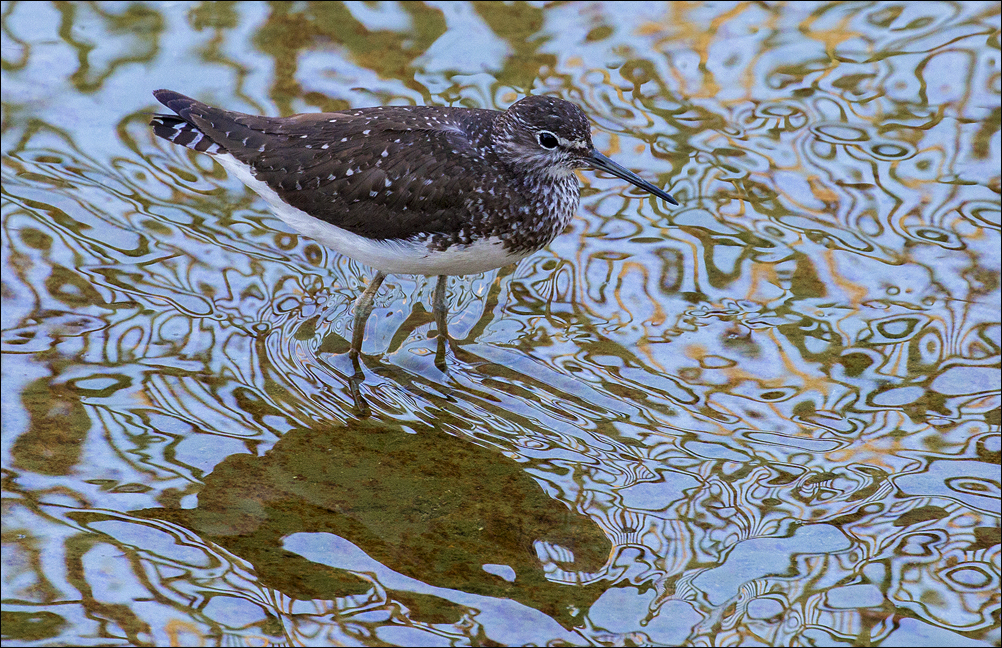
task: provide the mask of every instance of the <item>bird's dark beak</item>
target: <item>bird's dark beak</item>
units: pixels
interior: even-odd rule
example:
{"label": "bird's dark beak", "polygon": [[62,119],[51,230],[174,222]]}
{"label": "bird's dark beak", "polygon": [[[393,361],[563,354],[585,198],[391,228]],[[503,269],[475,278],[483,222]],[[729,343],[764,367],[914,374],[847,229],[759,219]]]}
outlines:
{"label": "bird's dark beak", "polygon": [[642,179],[634,173],[623,167],[598,151],[593,149],[590,156],[586,160],[594,169],[607,172],[632,184],[664,200],[673,205],[679,204],[671,195],[648,182]]}

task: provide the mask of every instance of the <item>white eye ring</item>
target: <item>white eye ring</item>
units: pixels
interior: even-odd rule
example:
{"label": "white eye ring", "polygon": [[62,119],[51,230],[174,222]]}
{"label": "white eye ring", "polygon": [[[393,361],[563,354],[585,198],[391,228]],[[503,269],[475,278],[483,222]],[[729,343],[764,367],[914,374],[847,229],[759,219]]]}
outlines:
{"label": "white eye ring", "polygon": [[543,148],[551,150],[556,148],[558,144],[558,138],[551,132],[546,130],[542,130],[537,132],[537,141]]}

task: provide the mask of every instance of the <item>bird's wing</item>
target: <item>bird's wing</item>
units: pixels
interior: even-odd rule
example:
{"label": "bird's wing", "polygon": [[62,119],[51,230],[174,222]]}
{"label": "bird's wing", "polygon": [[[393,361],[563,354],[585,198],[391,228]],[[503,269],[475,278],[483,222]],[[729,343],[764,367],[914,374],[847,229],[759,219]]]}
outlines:
{"label": "bird's wing", "polygon": [[[263,181],[287,203],[333,225],[375,239],[408,239],[425,232],[455,233],[478,216],[474,212],[482,202],[481,193],[494,193],[500,206],[513,201],[506,183],[499,180],[505,173],[490,153],[473,145],[465,131],[439,109],[402,109],[391,107],[308,114],[284,118],[259,117],[218,109],[170,91],[157,91],[156,98],[244,164],[249,165],[257,179]],[[491,111],[470,111],[469,118],[486,123],[493,118]]]}

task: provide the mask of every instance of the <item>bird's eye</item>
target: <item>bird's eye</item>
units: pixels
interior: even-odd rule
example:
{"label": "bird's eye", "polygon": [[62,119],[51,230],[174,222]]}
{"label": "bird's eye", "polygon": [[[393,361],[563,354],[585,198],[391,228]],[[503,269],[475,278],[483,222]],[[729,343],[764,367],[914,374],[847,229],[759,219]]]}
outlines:
{"label": "bird's eye", "polygon": [[557,137],[551,132],[543,130],[538,132],[537,137],[540,146],[547,149],[553,149],[557,147],[558,143]]}

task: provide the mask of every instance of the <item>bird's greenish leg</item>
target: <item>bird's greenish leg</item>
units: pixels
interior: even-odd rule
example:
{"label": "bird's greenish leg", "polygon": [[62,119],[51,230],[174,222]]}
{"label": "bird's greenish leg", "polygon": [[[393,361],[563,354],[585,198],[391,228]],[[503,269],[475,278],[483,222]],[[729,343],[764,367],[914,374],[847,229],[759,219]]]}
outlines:
{"label": "bird's greenish leg", "polygon": [[436,358],[436,366],[443,371],[445,370],[445,349],[448,338],[447,323],[446,295],[447,279],[447,275],[439,275],[434,293],[433,302],[433,310],[436,323],[438,330],[438,340]]}
{"label": "bird's greenish leg", "polygon": [[354,324],[351,347],[349,355],[355,361],[361,352],[366,322],[372,310],[374,297],[386,276],[384,272],[378,270],[365,290],[356,301],[355,308]]}
{"label": "bird's greenish leg", "polygon": [[440,337],[447,337],[447,316],[446,299],[447,275],[439,275],[433,298],[433,310]]}

